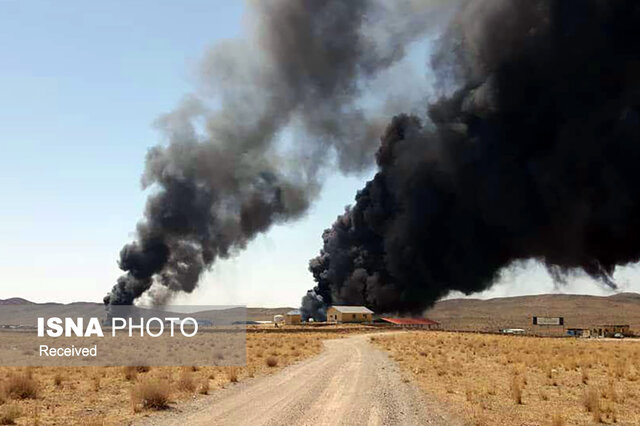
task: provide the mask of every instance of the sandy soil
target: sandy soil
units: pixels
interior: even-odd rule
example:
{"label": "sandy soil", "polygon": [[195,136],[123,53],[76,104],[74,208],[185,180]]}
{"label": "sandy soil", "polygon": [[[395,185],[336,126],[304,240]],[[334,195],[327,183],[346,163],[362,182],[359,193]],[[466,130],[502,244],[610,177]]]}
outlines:
{"label": "sandy soil", "polygon": [[371,338],[374,343],[389,352],[390,356],[430,397],[438,399],[457,414],[475,425],[590,425],[597,424],[640,425],[640,339],[599,339],[543,338],[519,336],[417,331],[393,335],[380,335]]}
{"label": "sandy soil", "polygon": [[208,397],[183,406],[178,410],[152,415],[137,424],[170,425],[315,425],[452,425],[461,424],[434,401],[427,400],[414,384],[402,376],[398,367],[386,354],[369,343],[369,335],[358,335],[349,338],[325,341],[325,350],[318,356],[288,367],[275,375],[249,380],[218,391]]}

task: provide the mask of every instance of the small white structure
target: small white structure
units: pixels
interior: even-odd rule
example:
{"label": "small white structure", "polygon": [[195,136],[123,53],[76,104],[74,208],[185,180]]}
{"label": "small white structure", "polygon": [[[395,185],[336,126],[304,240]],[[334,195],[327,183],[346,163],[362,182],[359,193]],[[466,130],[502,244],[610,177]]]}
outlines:
{"label": "small white structure", "polygon": [[523,335],[525,334],[525,330],[524,329],[516,328],[510,328],[506,329],[503,329],[501,330],[502,334],[510,334]]}
{"label": "small white structure", "polygon": [[283,323],[284,321],[285,320],[283,315],[274,315],[273,319],[273,323],[277,325],[279,325]]}

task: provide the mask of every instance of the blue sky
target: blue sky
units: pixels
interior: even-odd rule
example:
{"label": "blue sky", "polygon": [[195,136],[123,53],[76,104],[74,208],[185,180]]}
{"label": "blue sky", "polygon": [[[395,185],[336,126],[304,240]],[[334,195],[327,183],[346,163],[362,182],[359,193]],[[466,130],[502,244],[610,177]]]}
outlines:
{"label": "blue sky", "polygon": [[[2,205],[0,212],[0,298],[19,296],[38,301],[100,300],[120,274],[115,261],[122,245],[131,239],[133,230],[142,213],[145,197],[139,186],[146,150],[161,141],[152,123],[161,114],[169,111],[194,87],[196,64],[207,46],[224,39],[243,35],[243,4],[238,1],[199,1],[179,2],[138,0],[133,2],[39,1],[6,0],[0,3],[0,56],[0,182]],[[277,226],[250,244],[248,250],[231,260],[217,264],[194,295],[179,299],[185,303],[214,304],[237,303],[268,306],[294,305],[313,283],[306,268],[308,259],[316,254],[322,241],[320,237],[372,172],[353,177],[332,176],[308,216],[292,226]],[[487,296],[552,291],[553,285],[543,269],[531,265],[509,276]],[[588,279],[579,278],[562,291],[607,293]],[[635,267],[621,274],[626,289],[634,289]]]}
{"label": "blue sky", "polygon": [[[176,1],[90,2],[4,1],[0,5],[0,54],[3,59],[0,69],[0,182],[3,203],[0,212],[0,298],[19,296],[38,301],[100,300],[121,273],[115,264],[120,247],[129,240],[143,209],[145,196],[139,185],[147,149],[161,141],[152,123],[160,114],[170,111],[194,86],[196,64],[207,46],[221,39],[238,37],[243,31],[242,3],[225,1],[190,1],[188,7]],[[207,284],[228,287],[221,295],[226,303],[256,303],[265,298],[275,305],[295,302],[312,283],[305,264],[319,250],[321,233],[350,201],[365,178],[335,178],[330,181],[322,199],[294,231],[281,226],[254,242],[246,255],[215,271],[206,281],[217,281]],[[259,289],[234,288],[245,282],[253,283],[251,276],[264,276],[279,258],[277,266],[287,283],[259,279]],[[249,271],[236,270],[247,261],[253,264]],[[285,286],[273,297],[268,296],[276,286]],[[218,303],[215,293],[207,303]],[[219,282],[221,278],[235,281],[231,284]],[[296,296],[280,299],[285,292]],[[277,256],[266,257],[276,249]]]}

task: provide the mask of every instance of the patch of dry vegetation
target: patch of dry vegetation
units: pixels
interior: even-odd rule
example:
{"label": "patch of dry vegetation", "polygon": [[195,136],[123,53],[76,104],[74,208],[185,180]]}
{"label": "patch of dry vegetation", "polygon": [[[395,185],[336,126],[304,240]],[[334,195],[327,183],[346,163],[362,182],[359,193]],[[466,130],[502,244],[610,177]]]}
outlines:
{"label": "patch of dry vegetation", "polygon": [[3,394],[7,397],[15,399],[36,399],[39,389],[39,384],[33,377],[33,373],[31,369],[28,369],[22,372],[10,373],[3,383],[2,388]]}
{"label": "patch of dry vegetation", "polygon": [[16,420],[22,415],[20,408],[14,405],[7,405],[0,408],[0,425],[12,425],[16,424]]}
{"label": "patch of dry vegetation", "polygon": [[541,338],[530,337],[419,331],[398,334],[377,336],[371,341],[387,351],[405,369],[411,372],[423,390],[465,414],[470,424],[588,425],[596,423],[632,425],[640,425],[640,342],[631,340],[617,341]]}
{"label": "patch of dry vegetation", "polygon": [[274,356],[271,356],[266,359],[266,365],[269,367],[276,367],[278,364],[278,358]]}
{"label": "patch of dry vegetation", "polygon": [[[216,367],[201,366],[183,367],[116,367],[0,368],[0,424],[18,424],[111,425],[125,424],[133,417],[146,415],[151,411],[164,409],[174,404],[251,377],[274,373],[286,366],[319,353],[323,347],[322,340],[341,337],[341,333],[316,331],[308,332],[291,329],[274,332],[247,332],[246,365],[239,367],[220,366]],[[275,364],[270,359],[276,359]]]}
{"label": "patch of dry vegetation", "polygon": [[157,379],[145,379],[134,386],[131,393],[131,400],[134,413],[142,409],[162,410],[169,408],[170,394],[170,389],[171,385],[168,381],[164,381]]}
{"label": "patch of dry vegetation", "polygon": [[177,386],[180,391],[189,393],[193,393],[196,388],[196,383],[193,376],[193,373],[187,370],[183,370],[177,382]]}

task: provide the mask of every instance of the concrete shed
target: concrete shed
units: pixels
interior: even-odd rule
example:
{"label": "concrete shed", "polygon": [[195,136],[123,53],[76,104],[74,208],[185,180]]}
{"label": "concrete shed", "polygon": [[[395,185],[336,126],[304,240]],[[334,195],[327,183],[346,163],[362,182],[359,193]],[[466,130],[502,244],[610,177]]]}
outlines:
{"label": "concrete shed", "polygon": [[359,323],[372,322],[373,318],[373,311],[363,306],[341,306],[333,305],[327,311],[327,322],[348,323]]}
{"label": "concrete shed", "polygon": [[287,312],[285,315],[285,324],[288,325],[297,325],[301,324],[301,312],[298,310],[294,310]]}

